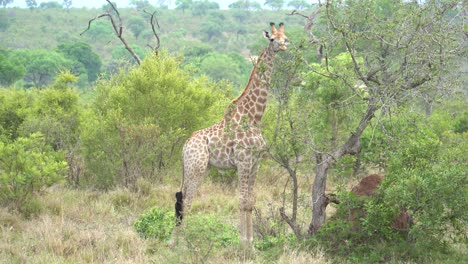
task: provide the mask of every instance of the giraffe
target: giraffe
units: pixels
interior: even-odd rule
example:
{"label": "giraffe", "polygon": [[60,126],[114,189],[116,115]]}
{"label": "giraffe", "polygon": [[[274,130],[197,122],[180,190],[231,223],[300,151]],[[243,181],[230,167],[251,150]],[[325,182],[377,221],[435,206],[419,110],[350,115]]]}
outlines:
{"label": "giraffe", "polygon": [[284,33],[284,24],[280,22],[278,30],[274,23],[270,23],[271,29],[271,36],[267,31],[263,32],[265,38],[269,40],[269,45],[259,55],[246,86],[241,95],[230,103],[225,110],[224,117],[221,121],[207,128],[194,132],[190,138],[186,141],[183,150],[183,177],[181,187],[181,191],[176,193],[177,201],[175,207],[179,226],[185,214],[189,212],[193,198],[209,167],[213,166],[220,169],[236,168],[238,175],[238,182],[240,221],[240,237],[242,245],[251,246],[253,241],[252,211],[254,206],[254,184],[261,158],[265,150],[265,143],[259,127],[266,106],[270,80],[273,68],[274,57],[277,52],[286,50],[289,42]]}

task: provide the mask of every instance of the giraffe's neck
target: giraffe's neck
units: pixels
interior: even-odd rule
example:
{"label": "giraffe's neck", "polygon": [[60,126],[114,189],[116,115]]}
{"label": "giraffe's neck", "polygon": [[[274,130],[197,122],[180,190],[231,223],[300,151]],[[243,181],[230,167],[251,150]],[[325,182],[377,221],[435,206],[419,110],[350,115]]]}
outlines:
{"label": "giraffe's neck", "polygon": [[238,98],[233,100],[226,110],[225,115],[225,119],[234,120],[238,122],[242,119],[256,125],[260,123],[264,113],[267,101],[269,87],[271,78],[271,74],[273,70],[273,64],[275,53],[271,44],[269,45],[259,56],[253,70],[252,71],[247,85],[242,93]]}

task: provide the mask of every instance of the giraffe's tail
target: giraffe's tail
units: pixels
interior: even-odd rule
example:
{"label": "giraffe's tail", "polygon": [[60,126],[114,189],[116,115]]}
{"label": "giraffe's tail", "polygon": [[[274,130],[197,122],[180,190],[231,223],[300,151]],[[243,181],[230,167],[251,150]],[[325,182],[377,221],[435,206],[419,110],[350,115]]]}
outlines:
{"label": "giraffe's tail", "polygon": [[176,197],[175,210],[176,224],[177,226],[181,224],[183,217],[182,211],[183,207],[183,194],[180,190],[178,193],[177,191],[175,195]]}

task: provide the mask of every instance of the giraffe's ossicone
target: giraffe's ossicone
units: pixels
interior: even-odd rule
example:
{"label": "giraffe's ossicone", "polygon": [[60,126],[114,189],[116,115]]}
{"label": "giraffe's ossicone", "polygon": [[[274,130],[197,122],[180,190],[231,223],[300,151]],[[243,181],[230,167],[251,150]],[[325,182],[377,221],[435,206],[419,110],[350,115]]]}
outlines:
{"label": "giraffe's ossicone", "polygon": [[252,213],[254,205],[254,184],[262,154],[265,150],[265,143],[259,127],[267,103],[268,93],[273,67],[274,57],[277,52],[286,50],[289,42],[284,32],[284,24],[280,22],[278,30],[274,23],[270,23],[271,33],[264,31],[264,36],[269,42],[268,46],[261,53],[258,57],[247,84],[241,95],[230,103],[225,110],[224,117],[221,121],[207,128],[194,132],[186,142],[183,149],[183,178],[181,186],[181,191],[176,194],[177,201],[175,206],[178,223],[182,221],[183,216],[189,212],[192,201],[198,188],[210,166],[222,169],[229,169],[234,168],[238,171],[239,183],[240,230],[241,241],[246,245],[251,245],[253,240]]}

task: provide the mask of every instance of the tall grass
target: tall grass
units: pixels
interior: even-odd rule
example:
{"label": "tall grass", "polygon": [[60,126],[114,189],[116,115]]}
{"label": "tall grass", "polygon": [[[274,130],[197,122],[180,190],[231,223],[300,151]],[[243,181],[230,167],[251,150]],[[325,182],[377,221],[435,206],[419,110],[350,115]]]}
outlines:
{"label": "tall grass", "polygon": [[[169,184],[155,183],[145,180],[138,181],[136,190],[118,189],[107,192],[102,192],[85,189],[73,189],[63,185],[57,185],[50,188],[32,205],[36,214],[26,217],[19,212],[12,212],[0,207],[0,226],[1,230],[0,251],[0,263],[262,263],[269,262],[272,255],[282,263],[288,263],[288,259],[296,260],[300,263],[325,263],[311,261],[315,259],[324,260],[324,257],[292,250],[285,250],[280,246],[276,248],[274,253],[261,251],[257,251],[252,255],[246,255],[238,244],[214,248],[210,250],[192,244],[187,241],[177,248],[171,248],[166,241],[160,241],[156,239],[145,239],[136,232],[134,224],[144,211],[155,206],[172,211],[175,202],[174,195],[178,188],[178,182],[173,180],[176,176],[170,174],[171,179],[166,180]],[[238,204],[236,184],[223,182],[213,183],[208,177],[201,186],[196,199],[193,204],[192,213],[202,215],[215,214],[223,218],[222,221],[238,228]],[[272,184],[267,172],[260,176],[256,187],[258,200],[257,205],[267,210],[272,201],[271,192],[280,193],[282,185]],[[277,175],[276,181],[286,180],[283,176]]]}
{"label": "tall grass", "polygon": [[[204,246],[203,237],[193,233],[182,238],[183,242],[174,248],[169,246],[168,241],[141,237],[135,229],[134,224],[141,215],[150,208],[157,207],[172,212],[175,200],[174,194],[179,189],[175,173],[169,173],[171,178],[164,181],[170,183],[155,183],[145,180],[138,181],[136,190],[118,189],[107,192],[100,192],[87,189],[72,189],[63,185],[57,185],[47,190],[32,206],[31,211],[37,212],[26,217],[20,212],[13,212],[0,207],[0,263],[283,263],[363,263],[366,258],[345,259],[332,255],[326,250],[309,244],[291,240],[291,232],[285,224],[276,222],[278,216],[275,212],[282,202],[279,198],[288,176],[268,168],[262,168],[255,188],[257,193],[256,207],[262,211],[263,222],[269,222],[270,226],[256,226],[266,234],[279,234],[281,239],[263,238],[257,231],[255,239],[257,249],[251,254],[247,254],[235,243],[214,247]],[[197,215],[216,215],[222,222],[238,228],[238,204],[236,183],[212,183],[208,177],[201,186],[191,212]],[[459,252],[452,262],[467,260]],[[395,263],[401,261],[397,258],[384,260]],[[461,246],[457,251],[462,252],[467,246]],[[306,221],[309,215],[303,214],[302,218]],[[441,260],[440,256],[434,255],[434,260]],[[306,189],[309,182],[300,187]],[[198,239],[198,244],[190,243]]]}

